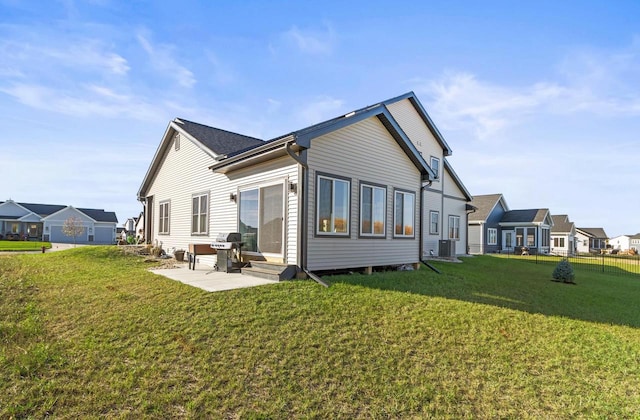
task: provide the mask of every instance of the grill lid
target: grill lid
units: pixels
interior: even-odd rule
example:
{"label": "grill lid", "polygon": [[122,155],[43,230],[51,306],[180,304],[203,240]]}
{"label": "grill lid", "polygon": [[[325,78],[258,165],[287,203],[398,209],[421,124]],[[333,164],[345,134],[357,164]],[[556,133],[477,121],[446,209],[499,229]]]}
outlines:
{"label": "grill lid", "polygon": [[216,242],[241,242],[241,234],[238,232],[233,232],[231,233],[219,233],[216,238]]}

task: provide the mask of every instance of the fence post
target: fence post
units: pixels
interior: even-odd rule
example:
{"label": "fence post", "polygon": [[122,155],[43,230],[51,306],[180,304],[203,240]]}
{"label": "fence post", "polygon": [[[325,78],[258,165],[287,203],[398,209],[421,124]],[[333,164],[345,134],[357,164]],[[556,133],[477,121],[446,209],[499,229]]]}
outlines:
{"label": "fence post", "polygon": [[604,274],[605,270],[605,255],[603,252],[602,257],[602,271]]}

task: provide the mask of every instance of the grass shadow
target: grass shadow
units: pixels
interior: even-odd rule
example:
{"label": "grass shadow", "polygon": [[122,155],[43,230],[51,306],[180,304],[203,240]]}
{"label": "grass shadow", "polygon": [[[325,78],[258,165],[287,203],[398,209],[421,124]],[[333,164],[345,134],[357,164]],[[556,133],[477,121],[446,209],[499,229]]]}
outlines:
{"label": "grass shadow", "polygon": [[640,283],[638,279],[588,271],[576,270],[576,285],[553,282],[551,276],[554,266],[550,264],[533,264],[514,259],[507,259],[488,256],[464,258],[462,264],[438,262],[432,264],[443,273],[437,274],[423,265],[420,270],[411,272],[388,272],[369,275],[350,275],[334,276],[330,278],[331,284],[339,283],[451,299],[494,306],[550,316],[565,317],[578,320],[640,328],[640,313],[637,309],[637,298],[640,294]]}

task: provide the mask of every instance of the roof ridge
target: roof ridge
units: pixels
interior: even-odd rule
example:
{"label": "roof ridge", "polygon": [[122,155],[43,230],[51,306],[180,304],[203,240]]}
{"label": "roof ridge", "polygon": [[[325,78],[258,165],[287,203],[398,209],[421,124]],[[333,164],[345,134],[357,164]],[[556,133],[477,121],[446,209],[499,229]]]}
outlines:
{"label": "roof ridge", "polygon": [[211,126],[206,124],[200,123],[182,118],[178,117],[174,118],[174,122],[179,123],[184,123],[184,122],[197,125],[211,129],[231,134],[246,137],[252,139],[261,141],[265,141],[266,140],[262,139],[244,134],[216,127]]}

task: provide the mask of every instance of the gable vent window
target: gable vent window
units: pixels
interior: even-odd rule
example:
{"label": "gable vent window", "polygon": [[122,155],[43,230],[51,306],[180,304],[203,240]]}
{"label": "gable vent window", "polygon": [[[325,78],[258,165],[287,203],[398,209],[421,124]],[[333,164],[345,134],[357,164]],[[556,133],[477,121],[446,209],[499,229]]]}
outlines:
{"label": "gable vent window", "polygon": [[180,135],[178,134],[177,133],[174,137],[174,147],[175,151],[179,151],[180,149]]}

